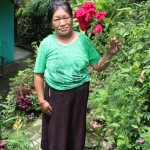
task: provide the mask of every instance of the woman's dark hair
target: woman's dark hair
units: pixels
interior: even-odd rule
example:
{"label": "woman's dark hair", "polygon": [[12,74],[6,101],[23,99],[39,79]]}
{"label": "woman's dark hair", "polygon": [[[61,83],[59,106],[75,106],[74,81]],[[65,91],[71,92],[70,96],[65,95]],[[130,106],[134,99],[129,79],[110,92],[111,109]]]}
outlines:
{"label": "woman's dark hair", "polygon": [[50,26],[51,25],[54,12],[60,7],[61,7],[69,13],[71,17],[73,16],[72,12],[72,8],[70,6],[69,2],[68,2],[64,0],[52,0],[50,3],[48,10],[48,21],[50,22]]}

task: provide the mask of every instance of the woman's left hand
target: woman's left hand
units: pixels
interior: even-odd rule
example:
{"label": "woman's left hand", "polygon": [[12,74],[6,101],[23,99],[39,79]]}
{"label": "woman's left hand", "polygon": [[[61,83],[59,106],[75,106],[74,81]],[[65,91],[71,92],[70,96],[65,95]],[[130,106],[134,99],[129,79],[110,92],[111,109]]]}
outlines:
{"label": "woman's left hand", "polygon": [[114,37],[112,41],[111,41],[109,45],[110,51],[110,53],[115,54],[119,51],[119,46],[123,45],[122,44],[121,42],[116,39],[116,37]]}

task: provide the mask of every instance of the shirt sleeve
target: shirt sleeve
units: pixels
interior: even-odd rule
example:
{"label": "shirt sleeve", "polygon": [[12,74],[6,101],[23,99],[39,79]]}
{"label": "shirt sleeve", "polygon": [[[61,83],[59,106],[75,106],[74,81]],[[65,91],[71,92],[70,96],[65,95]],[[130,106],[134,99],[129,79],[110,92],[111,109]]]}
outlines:
{"label": "shirt sleeve", "polygon": [[82,39],[82,43],[87,52],[89,61],[89,64],[92,65],[97,64],[100,58],[101,58],[99,54],[96,50],[94,44],[91,39],[89,39],[86,35],[82,34],[81,37],[82,35],[81,41]]}
{"label": "shirt sleeve", "polygon": [[94,65],[97,64],[100,58],[100,56],[98,52],[96,50],[92,41],[90,42],[92,43],[89,43],[88,53],[89,57],[89,61],[90,65]]}
{"label": "shirt sleeve", "polygon": [[34,71],[34,73],[44,73],[46,66],[46,50],[44,45],[41,41],[41,43],[38,49],[36,60]]}

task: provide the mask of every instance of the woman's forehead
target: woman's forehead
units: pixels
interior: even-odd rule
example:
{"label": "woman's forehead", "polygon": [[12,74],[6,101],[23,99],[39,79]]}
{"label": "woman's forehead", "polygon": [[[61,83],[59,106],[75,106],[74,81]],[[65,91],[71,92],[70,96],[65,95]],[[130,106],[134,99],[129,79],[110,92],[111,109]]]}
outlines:
{"label": "woman's forehead", "polygon": [[70,15],[69,14],[64,8],[60,7],[54,12],[53,17],[58,17],[66,15]]}

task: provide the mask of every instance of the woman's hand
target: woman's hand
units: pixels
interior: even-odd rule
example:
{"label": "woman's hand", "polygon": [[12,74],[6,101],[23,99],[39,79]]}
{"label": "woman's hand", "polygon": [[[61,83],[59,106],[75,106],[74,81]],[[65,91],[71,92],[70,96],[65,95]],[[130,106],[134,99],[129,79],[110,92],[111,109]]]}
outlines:
{"label": "woman's hand", "polygon": [[52,108],[50,104],[46,101],[46,102],[41,105],[42,109],[43,112],[50,116],[52,112]]}
{"label": "woman's hand", "polygon": [[109,45],[110,51],[110,53],[114,55],[115,54],[119,51],[119,46],[123,45],[122,44],[121,42],[116,39],[116,37],[114,37],[112,41],[111,41]]}

